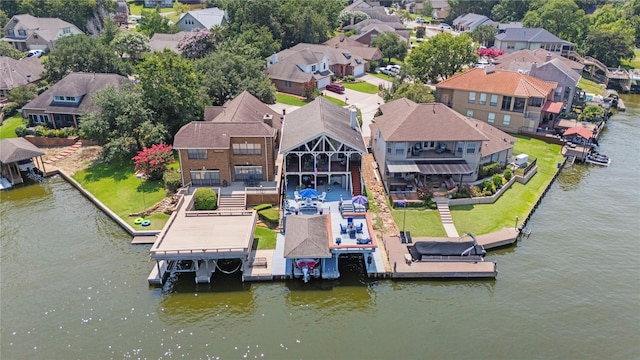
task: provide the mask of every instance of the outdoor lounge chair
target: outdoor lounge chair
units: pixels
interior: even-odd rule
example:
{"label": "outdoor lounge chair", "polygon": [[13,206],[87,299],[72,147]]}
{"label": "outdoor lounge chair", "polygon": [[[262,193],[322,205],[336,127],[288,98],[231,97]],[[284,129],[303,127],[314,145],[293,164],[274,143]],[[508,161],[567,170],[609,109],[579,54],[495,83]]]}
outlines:
{"label": "outdoor lounge chair", "polygon": [[406,242],[410,244],[412,243],[412,239],[410,231],[407,231],[405,232]]}
{"label": "outdoor lounge chair", "polygon": [[299,201],[303,199],[302,198],[299,193],[298,191],[294,191],[294,199],[295,201]]}
{"label": "outdoor lounge chair", "polygon": [[347,227],[341,224],[340,223],[341,234],[346,234],[347,232]]}
{"label": "outdoor lounge chair", "polygon": [[439,154],[444,153],[447,149],[446,144],[444,143],[439,143],[436,149],[435,148],[435,152]]}
{"label": "outdoor lounge chair", "polygon": [[360,224],[356,226],[356,232],[359,233],[363,233],[363,227],[364,223],[360,223]]}
{"label": "outdoor lounge chair", "polygon": [[322,192],[318,197],[318,199],[320,202],[324,202],[326,198],[327,194],[326,192]]}

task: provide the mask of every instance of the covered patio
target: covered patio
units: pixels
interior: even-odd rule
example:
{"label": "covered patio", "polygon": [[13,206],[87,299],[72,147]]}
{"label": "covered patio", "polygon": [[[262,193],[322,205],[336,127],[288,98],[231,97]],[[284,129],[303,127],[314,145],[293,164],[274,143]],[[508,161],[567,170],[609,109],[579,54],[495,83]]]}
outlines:
{"label": "covered patio", "polygon": [[[464,180],[464,176],[473,174],[474,170],[470,166],[465,160],[452,160],[448,161],[440,160],[433,160],[424,162],[412,161],[387,161],[387,168],[390,174],[387,186],[389,193],[398,192],[416,192],[420,189],[429,190],[435,194],[442,192],[445,194],[460,184]],[[413,199],[410,195],[408,198]]]}

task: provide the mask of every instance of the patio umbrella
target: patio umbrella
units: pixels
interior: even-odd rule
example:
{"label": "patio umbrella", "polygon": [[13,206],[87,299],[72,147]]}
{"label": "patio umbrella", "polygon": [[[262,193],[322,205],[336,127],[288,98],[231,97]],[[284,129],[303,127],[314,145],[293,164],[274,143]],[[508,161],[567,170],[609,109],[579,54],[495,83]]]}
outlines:
{"label": "patio umbrella", "polygon": [[315,189],[309,188],[307,188],[299,191],[299,195],[304,198],[311,198],[316,197],[319,195],[317,191]]}
{"label": "patio umbrella", "polygon": [[368,198],[362,195],[357,195],[352,198],[352,203],[355,204],[363,205],[367,203],[368,203]]}

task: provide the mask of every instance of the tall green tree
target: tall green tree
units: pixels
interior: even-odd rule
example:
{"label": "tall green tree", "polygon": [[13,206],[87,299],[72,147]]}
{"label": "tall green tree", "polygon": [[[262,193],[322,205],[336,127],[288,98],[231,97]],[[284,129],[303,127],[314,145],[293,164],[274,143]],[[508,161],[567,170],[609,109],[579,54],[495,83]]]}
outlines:
{"label": "tall green tree", "polygon": [[94,94],[91,102],[101,110],[84,114],[79,126],[84,137],[95,141],[103,146],[103,158],[108,161],[117,160],[127,160],[146,147],[163,142],[168,137],[164,124],[160,123],[152,110],[148,108],[142,93],[131,86],[125,86],[118,90],[110,86]]}
{"label": "tall green tree", "polygon": [[156,115],[160,123],[166,126],[169,136],[173,137],[180,127],[192,121],[201,120],[203,115],[206,95],[202,86],[200,77],[196,74],[192,62],[165,48],[164,52],[155,52],[143,55],[143,60],[137,65],[137,72],[139,76],[139,85],[148,106]]}
{"label": "tall green tree", "polygon": [[491,19],[498,22],[507,23],[505,22],[521,21],[528,10],[529,10],[531,1],[529,0],[500,0],[499,3],[494,6],[491,11]]}
{"label": "tall green tree", "polygon": [[412,83],[403,82],[397,86],[393,92],[391,100],[395,100],[403,98],[406,98],[413,101],[417,103],[430,103],[435,102],[435,98],[430,88],[422,83],[417,82],[412,84]]}
{"label": "tall green tree", "polygon": [[133,72],[131,66],[118,57],[112,47],[106,45],[99,40],[83,34],[63,37],[56,41],[56,48],[42,61],[45,68],[45,77],[48,82],[53,83],[58,81],[71,72],[82,72],[113,73],[123,75],[129,75]]}
{"label": "tall green tree", "polygon": [[377,47],[382,52],[384,56],[388,58],[388,62],[391,62],[391,58],[394,57],[400,60],[404,60],[408,52],[409,46],[406,42],[402,40],[396,32],[389,32],[380,34],[374,38],[371,42],[371,47]]}
{"label": "tall green tree", "polygon": [[8,43],[0,40],[0,56],[4,56],[12,58],[17,60],[20,59],[24,56],[23,53],[18,50],[14,47]]}
{"label": "tall green tree", "polygon": [[589,21],[585,14],[584,10],[580,9],[573,0],[550,0],[544,2],[542,6],[538,7],[531,6],[531,10],[527,12],[523,20],[524,27],[536,27],[543,28],[560,38],[577,44],[581,44],[588,29]]}
{"label": "tall green tree", "polygon": [[121,31],[115,35],[115,37],[111,43],[111,45],[117,54],[122,58],[125,54],[129,56],[130,59],[135,60],[139,58],[141,54],[150,51],[149,38],[142,33],[131,31]]}
{"label": "tall green tree", "polygon": [[4,30],[3,28],[5,27],[9,20],[9,18],[4,10],[0,10],[0,35],[4,36]]}
{"label": "tall green tree", "polygon": [[469,13],[473,13],[490,17],[492,8],[500,1],[496,0],[476,0],[472,1],[466,0],[447,0],[450,7],[450,12],[445,20],[450,23],[452,20],[461,15]]}
{"label": "tall green tree", "polygon": [[25,105],[30,101],[34,99],[37,95],[37,90],[35,84],[26,84],[28,85],[23,85],[15,88],[9,91],[8,98],[9,102],[15,102],[19,108]]}
{"label": "tall green tree", "polygon": [[179,32],[180,28],[175,25],[171,23],[167,17],[161,15],[159,7],[153,10],[142,10],[142,16],[139,21],[136,30],[142,33],[150,38],[156,33],[166,33],[173,34]]}
{"label": "tall green tree", "polygon": [[424,82],[429,81],[436,82],[445,79],[469,66],[477,61],[476,49],[473,45],[473,41],[469,35],[465,33],[455,37],[449,33],[441,33],[420,44],[418,47],[413,49],[407,61],[410,65],[414,76]]}
{"label": "tall green tree", "polygon": [[482,45],[486,46],[490,43],[494,41],[497,30],[495,27],[488,25],[480,25],[474,29],[471,33],[471,38],[476,42]]}
{"label": "tall green tree", "polygon": [[591,27],[582,48],[585,55],[591,56],[597,59],[609,67],[618,67],[621,63],[621,59],[630,59],[634,58],[634,30],[629,26],[629,22],[624,19],[621,19],[616,22],[597,27]]}
{"label": "tall green tree", "polygon": [[116,36],[121,31],[118,26],[113,19],[107,18],[104,22],[104,28],[100,34],[99,38],[102,43],[106,45],[110,45],[113,40]]}
{"label": "tall green tree", "polygon": [[221,105],[246,90],[266,103],[275,103],[275,88],[271,81],[263,70],[264,66],[264,61],[260,58],[250,57],[224,50],[219,50],[206,57],[195,62],[195,69],[197,73],[202,74],[203,82],[209,97],[214,105]]}
{"label": "tall green tree", "polygon": [[249,29],[243,32],[234,39],[226,42],[231,45],[227,47],[233,50],[245,46],[249,46],[255,49],[257,54],[257,57],[263,59],[281,50],[281,44],[279,40],[275,39],[267,27],[263,26],[259,28]]}

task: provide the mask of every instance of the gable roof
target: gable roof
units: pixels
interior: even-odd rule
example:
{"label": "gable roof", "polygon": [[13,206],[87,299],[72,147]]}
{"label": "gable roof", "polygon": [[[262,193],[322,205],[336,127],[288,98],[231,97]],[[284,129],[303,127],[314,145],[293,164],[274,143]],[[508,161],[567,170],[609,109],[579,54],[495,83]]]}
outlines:
{"label": "gable roof", "polygon": [[177,149],[230,149],[230,139],[234,137],[275,137],[276,130],[262,122],[220,122],[198,121],[192,121],[182,127],[175,135],[174,140],[173,147]]}
{"label": "gable roof", "polygon": [[365,27],[375,24],[384,24],[396,30],[405,30],[406,26],[400,22],[384,22],[380,20],[376,19],[367,19],[353,25],[349,25],[342,28],[345,30],[355,30],[359,32]]}
{"label": "gable roof", "polygon": [[516,51],[512,53],[506,53],[498,57],[494,61],[497,69],[506,69],[510,68],[510,64],[515,62],[522,63],[536,63],[541,64],[554,59],[560,60],[562,62],[567,66],[575,71],[581,73],[584,65],[580,63],[550,52],[541,48],[534,50],[524,49]]}
{"label": "gable roof", "polygon": [[180,22],[187,14],[191,16],[203,26],[207,29],[211,29],[213,27],[217,25],[222,25],[225,20],[226,16],[226,11],[220,9],[216,7],[212,7],[214,8],[209,8],[197,10],[190,11],[183,15],[178,22]]}
{"label": "gable roof", "polygon": [[[34,99],[23,107],[24,110],[45,110],[46,113],[61,113],[81,115],[90,111],[97,110],[97,107],[93,106],[90,99],[94,93],[103,89],[110,85],[118,89],[125,84],[130,83],[129,79],[121,75],[105,73],[93,73],[75,72],[69,74]],[[80,103],[77,107],[67,105],[53,104],[54,96],[82,96]]]}
{"label": "gable roof", "polygon": [[373,6],[369,4],[364,0],[357,0],[352,3],[344,8],[341,12],[341,13],[353,11],[360,11],[365,8],[370,8]]}
{"label": "gable roof", "polygon": [[531,76],[512,71],[498,70],[490,72],[488,67],[486,68],[474,68],[454,75],[436,85],[436,89],[448,89],[468,91],[477,91],[487,93],[527,97],[536,97],[547,98],[545,97],[559,85],[555,82],[549,82],[541,80]]}
{"label": "gable roof", "polygon": [[466,121],[470,122],[479,131],[487,137],[488,141],[483,142],[481,149],[481,156],[485,157],[508,149],[513,147],[516,139],[507,133],[497,128],[486,122],[473,118],[467,117]]}
{"label": "gable roof", "polygon": [[0,59],[0,89],[5,90],[10,90],[17,87],[31,83],[37,82],[41,79],[41,75],[45,70],[39,58],[35,57],[28,57],[17,60],[7,57],[2,56]]}
{"label": "gable roof", "polygon": [[[305,52],[305,51],[314,53],[316,58],[322,58],[322,56],[326,56],[329,60],[330,65],[338,64],[356,66],[362,63],[364,61],[361,57],[351,54],[348,50],[332,47],[322,44],[300,43],[287,50],[290,50],[296,52]],[[285,50],[282,54],[286,54]]]}
{"label": "gable roof", "polygon": [[394,14],[392,15],[387,14],[386,9],[382,6],[374,6],[370,8],[357,9],[367,14],[370,18],[382,21],[386,23],[403,23],[400,17]]}
{"label": "gable roof", "polygon": [[329,239],[328,222],[329,214],[325,215],[293,215],[287,216],[287,227],[285,235],[284,254],[284,258],[330,258],[332,255],[329,249]]}
{"label": "gable roof", "polygon": [[149,42],[150,47],[151,51],[162,51],[166,48],[177,53],[181,53],[178,48],[178,45],[181,40],[185,38],[190,32],[183,31],[173,34],[155,33],[151,38]]}
{"label": "gable roof", "polygon": [[[317,58],[316,55],[309,51],[305,51],[301,52],[295,52],[281,60],[279,59],[277,63],[268,66],[267,71],[268,76],[272,79],[290,81],[298,83],[303,83],[311,80],[315,77],[313,73],[308,73],[302,70],[298,65],[305,65],[322,62],[322,58]],[[332,74],[329,69],[325,76]],[[275,56],[279,58],[279,54]]]}
{"label": "gable roof", "polygon": [[573,44],[565,40],[559,38],[543,28],[518,28],[512,27],[504,30],[506,31],[495,36],[496,40],[505,41],[521,42],[550,43],[556,43]]}
{"label": "gable roof", "polygon": [[204,121],[227,122],[264,122],[264,115],[271,115],[273,123],[272,127],[279,130],[281,126],[280,114],[272,109],[257,98],[245,90],[233,99],[220,106],[206,106]]}
{"label": "gable roof", "polygon": [[428,104],[424,103],[418,104],[406,98],[402,98],[379,106],[382,115],[375,117],[375,126],[382,134],[385,141],[449,141],[453,140],[464,141],[487,141],[488,137],[467,121],[465,117],[440,102]]}
{"label": "gable roof", "polygon": [[355,129],[351,128],[350,110],[339,106],[320,95],[312,102],[294,111],[287,115],[284,121],[281,139],[281,152],[286,152],[298,146],[323,134],[327,135],[363,153],[367,151],[359,127]]}
{"label": "gable roof", "polygon": [[39,156],[45,155],[45,153],[27,140],[20,137],[21,138],[0,139],[0,163],[6,164],[29,159]]}
{"label": "gable roof", "polygon": [[341,49],[346,50],[355,55],[361,57],[366,60],[378,60],[382,59],[382,54],[380,50],[375,47],[371,47],[356,40],[345,36],[343,32],[341,34],[331,39],[327,40],[324,44],[328,46]]}
{"label": "gable roof", "polygon": [[411,32],[407,30],[397,30],[390,26],[384,23],[374,23],[366,26],[360,29],[359,34],[353,35],[350,38],[357,40],[371,33],[377,34],[381,34],[385,33],[394,32],[400,37],[400,39],[406,42],[408,41]]}
{"label": "gable roof", "polygon": [[496,27],[499,25],[486,16],[472,13],[467,13],[469,14],[464,14],[459,16],[453,20],[452,25],[460,27],[467,27],[472,29],[472,31],[476,27],[480,25],[488,25]]}
{"label": "gable roof", "polygon": [[591,139],[593,136],[593,131],[581,126],[576,126],[578,127],[573,127],[566,130],[563,134],[564,137],[571,135],[578,135],[584,139]]}
{"label": "gable roof", "polygon": [[33,33],[35,32],[46,41],[52,41],[56,40],[58,34],[61,29],[69,27],[69,28],[73,28],[80,33],[84,33],[74,25],[58,18],[40,18],[27,14],[20,14],[18,15],[14,15],[4,28],[7,29],[12,29],[19,24],[27,29],[27,33]]}

